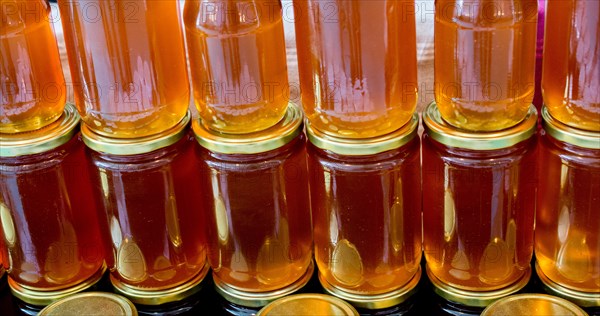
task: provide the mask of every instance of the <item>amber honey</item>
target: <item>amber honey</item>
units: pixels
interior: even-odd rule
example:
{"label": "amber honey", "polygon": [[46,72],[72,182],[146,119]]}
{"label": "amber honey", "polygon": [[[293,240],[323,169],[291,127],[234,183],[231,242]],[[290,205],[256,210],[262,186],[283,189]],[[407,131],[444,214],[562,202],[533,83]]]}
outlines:
{"label": "amber honey", "polygon": [[57,44],[49,20],[50,7],[47,1],[41,0],[3,0],[0,4],[0,114],[0,133],[13,133],[34,130],[45,126],[56,120],[61,114],[65,105],[66,88],[61,66]]}
{"label": "amber honey", "polygon": [[[206,246],[204,232],[205,222],[199,198],[201,190],[194,161],[193,142],[189,135],[172,136],[181,139],[173,143],[172,138],[168,140],[172,144],[142,153],[128,154],[117,154],[87,150],[95,169],[92,180],[95,185],[95,196],[105,214],[102,224],[107,231],[108,244],[112,245],[112,255],[107,255],[106,262],[111,271],[111,279],[118,291],[135,302],[147,305],[155,305],[146,301],[143,296],[135,293],[145,292],[166,294],[168,290],[187,283],[203,271],[206,261]],[[88,130],[84,129],[87,145],[97,150],[112,151],[113,147],[100,147],[101,142],[92,142],[95,136]]]}
{"label": "amber honey", "polygon": [[600,298],[600,216],[597,206],[600,202],[600,138],[596,138],[596,148],[588,148],[554,138],[548,131],[541,138],[538,157],[540,174],[538,189],[535,249],[537,263],[542,273],[553,282],[572,290],[588,293],[594,293]]}
{"label": "amber honey", "polygon": [[203,0],[201,1],[187,1],[184,10],[184,17],[195,104],[205,125],[211,129],[227,133],[248,133],[266,129],[276,124],[285,114],[289,97],[286,56],[281,3],[277,0],[241,1]]}
{"label": "amber honey", "polygon": [[484,307],[492,301],[517,291],[526,284],[530,274],[530,264],[533,253],[533,237],[536,185],[536,158],[535,154],[537,115],[532,105],[524,121],[516,126],[503,132],[485,133],[467,133],[450,125],[442,119],[436,105],[432,103],[423,114],[426,130],[423,137],[422,153],[424,250],[429,277],[436,286],[436,292],[449,300],[471,306]]}
{"label": "amber honey", "polygon": [[[420,160],[419,139],[412,133],[412,140],[401,147],[377,153],[357,156],[341,155],[327,149],[319,148],[312,144],[308,146],[308,159],[314,232],[315,256],[321,278],[334,288],[363,297],[367,299],[379,294],[392,292],[405,287],[420,272],[421,246]],[[360,302],[349,300],[357,306],[362,307]],[[417,118],[413,127],[417,126]]]}
{"label": "amber honey", "polygon": [[525,118],[534,96],[534,84],[536,49],[537,15],[537,0],[509,0],[473,1],[435,0],[435,59],[434,63],[435,75],[435,99],[438,104],[442,117],[453,126],[468,130],[481,131],[501,130],[515,125]]}
{"label": "amber honey", "polygon": [[70,67],[73,80],[76,104],[84,122],[97,133],[116,138],[134,138],[159,133],[175,125],[185,116],[190,98],[183,38],[177,1],[111,1],[60,0],[59,5]]}
{"label": "amber honey", "polygon": [[305,113],[314,128],[335,136],[354,138],[372,137],[390,133],[408,122],[416,108],[417,96],[417,68],[414,5],[413,1],[311,1],[299,0],[294,2],[297,49],[302,101]]}
{"label": "amber honey", "polygon": [[548,1],[546,15],[545,42],[543,67],[542,86],[544,101],[551,115],[565,124],[578,128],[595,131],[600,131],[600,63],[599,59],[600,47],[600,1],[574,0],[572,1]]}
{"label": "amber honey", "polygon": [[[24,301],[36,305],[45,305],[51,300],[56,299],[69,293],[69,289],[74,288],[84,289],[83,284],[91,285],[90,278],[102,276],[104,259],[104,250],[98,226],[98,213],[92,198],[92,190],[82,142],[72,129],[76,126],[78,119],[72,121],[71,130],[54,138],[47,138],[54,131],[46,129],[37,135],[44,139],[44,145],[52,149],[40,152],[34,146],[28,145],[22,146],[23,140],[3,138],[3,152],[0,158],[0,218],[2,222],[3,240],[7,249],[4,260],[9,276],[9,283],[14,294]],[[34,150],[27,154],[15,155],[11,150],[19,146]]]}

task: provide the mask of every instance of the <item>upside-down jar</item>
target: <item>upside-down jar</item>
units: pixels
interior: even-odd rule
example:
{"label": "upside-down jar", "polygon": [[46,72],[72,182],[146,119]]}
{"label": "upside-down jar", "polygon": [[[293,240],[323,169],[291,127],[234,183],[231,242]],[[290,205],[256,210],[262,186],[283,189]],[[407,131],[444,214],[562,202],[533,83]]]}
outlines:
{"label": "upside-down jar", "polygon": [[472,132],[454,128],[442,119],[435,103],[431,103],[422,115],[425,127],[422,150],[424,249],[428,276],[435,287],[435,292],[447,300],[469,306],[484,307],[495,300],[518,291],[526,285],[531,275],[530,263],[533,252],[536,166],[535,155],[537,115],[535,108],[531,106],[526,118],[514,127],[496,132]]}
{"label": "upside-down jar", "polygon": [[24,132],[39,129],[57,120],[62,114],[65,106],[66,92],[65,80],[63,75],[58,48],[50,20],[50,6],[47,0],[3,0],[0,5],[0,133],[11,133]]}
{"label": "upside-down jar", "polygon": [[202,183],[204,207],[207,213],[208,255],[217,292],[227,300],[235,304],[250,307],[259,307],[302,288],[309,280],[313,273],[311,219],[308,192],[305,149],[305,137],[302,132],[302,113],[296,106],[290,105],[284,118],[278,124],[264,131],[243,135],[222,134],[205,128],[201,122],[195,121],[193,127],[199,145],[197,151]]}
{"label": "upside-down jar", "polygon": [[163,1],[149,0],[131,1],[109,0],[58,0],[77,108],[85,124],[96,133],[109,137],[120,138],[137,138],[160,133],[178,124],[185,116],[189,105],[190,95],[185,50],[179,12],[179,1]]}
{"label": "upside-down jar", "polygon": [[83,144],[78,133],[79,116],[73,106],[67,105],[60,119],[42,129],[28,133],[0,134],[0,214],[4,243],[8,251],[5,262],[12,294],[28,304],[42,306],[66,296],[89,288],[99,280],[105,270],[104,259],[104,249],[99,228],[98,210],[92,198],[92,187]]}
{"label": "upside-down jar", "polygon": [[597,208],[600,203],[600,132],[596,132],[573,128],[567,125],[550,115],[549,108],[542,109],[544,131],[540,139],[538,162],[539,172],[535,244],[536,266],[537,273],[546,289],[554,295],[563,297],[580,305],[588,307],[600,306],[600,213]]}
{"label": "upside-down jar", "polygon": [[417,134],[418,116],[414,115],[408,124],[390,134],[366,139],[349,139],[329,136],[307,125],[307,132],[310,143],[308,147],[308,166],[314,230],[315,257],[319,270],[319,279],[326,292],[350,302],[358,308],[371,309],[383,309],[402,303],[414,293],[421,277],[421,203],[420,142]]}
{"label": "upside-down jar", "polygon": [[82,126],[83,139],[88,148],[88,154],[94,169],[92,177],[95,198],[103,214],[101,225],[106,243],[111,249],[106,258],[112,284],[117,293],[127,297],[136,304],[153,306],[182,301],[201,290],[208,268],[206,261],[205,222],[200,200],[201,190],[194,158],[194,140],[188,131],[189,119],[188,115],[174,127],[159,134],[142,138],[130,139],[108,138],[95,133],[86,126]]}

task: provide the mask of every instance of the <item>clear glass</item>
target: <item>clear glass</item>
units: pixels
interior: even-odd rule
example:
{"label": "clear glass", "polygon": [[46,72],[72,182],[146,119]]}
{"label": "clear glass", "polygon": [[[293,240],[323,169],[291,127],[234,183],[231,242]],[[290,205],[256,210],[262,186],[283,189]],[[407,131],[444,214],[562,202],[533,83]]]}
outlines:
{"label": "clear glass", "polygon": [[314,230],[315,257],[321,275],[326,279],[328,283],[341,290],[363,296],[374,295],[397,290],[406,285],[418,272],[421,258],[421,208],[420,141],[416,136],[412,141],[400,148],[373,155],[357,156],[344,156],[320,149],[312,145],[308,145],[308,162]]}
{"label": "clear glass", "polygon": [[50,6],[46,0],[2,0],[0,7],[0,133],[11,133],[24,132],[39,129],[53,122],[61,116],[65,105],[66,95],[66,87],[61,65],[58,48],[50,21]]}
{"label": "clear glass", "polygon": [[536,52],[537,19],[538,13],[537,0],[435,0],[435,52],[434,65],[435,99],[444,120],[456,127],[468,130],[481,131],[500,130],[514,126],[525,118],[534,97],[534,87]]}
{"label": "clear glass", "polygon": [[551,1],[547,3],[542,86],[544,101],[551,115],[565,124],[578,128],[595,131],[600,131],[600,6],[600,1],[581,0],[561,1]]}
{"label": "clear glass", "polygon": [[84,122],[97,133],[115,138],[135,138],[159,133],[177,124],[185,115],[189,106],[190,94],[185,51],[178,6],[178,1],[155,0],[133,1],[103,0],[59,0],[59,5],[75,95],[75,102]]}
{"label": "clear glass", "polygon": [[406,0],[396,1],[334,1],[294,0],[296,37],[302,103],[305,113],[313,128],[331,135],[352,138],[365,138],[386,134],[398,129],[410,120],[417,104],[417,68],[414,2]]}
{"label": "clear glass", "polygon": [[301,278],[306,272],[312,260],[312,239],[305,151],[305,137],[301,135],[283,147],[265,153],[242,155],[230,155],[214,153],[198,146],[198,161],[201,171],[204,208],[209,211],[207,229],[209,250],[208,254],[214,277],[219,279],[224,283],[241,291],[254,292],[263,292],[282,289]]}
{"label": "clear glass", "polygon": [[424,251],[428,269],[442,282],[455,288],[476,292],[489,291],[509,286],[519,280],[530,267],[533,249],[536,173],[535,136],[505,149],[477,151],[443,146],[424,133],[422,150],[423,160],[422,172],[423,182]]}
{"label": "clear glass", "polygon": [[84,145],[77,134],[72,140],[57,148],[43,153],[10,158],[0,157],[0,216],[2,223],[4,241],[8,250],[8,256],[5,262],[9,277],[23,287],[37,291],[52,291],[73,287],[90,278],[102,268],[105,253],[99,230],[99,214],[92,197],[92,187],[89,176],[88,166],[85,161]]}
{"label": "clear glass", "polygon": [[107,244],[112,245],[112,250],[106,259],[112,277],[129,287],[147,291],[158,291],[175,287],[190,280],[200,273],[206,263],[205,218],[201,208],[200,195],[202,191],[197,177],[198,171],[194,162],[193,140],[189,135],[174,144],[148,153],[124,156],[111,155],[87,150],[95,169],[92,179],[96,189],[94,192],[97,202],[105,215],[101,226],[108,232],[105,236]]}
{"label": "clear glass", "polygon": [[543,273],[551,280],[570,289],[591,293],[600,293],[600,213],[597,208],[600,203],[600,150],[587,149],[559,141],[545,133],[540,142],[538,159],[539,173],[536,221],[535,249],[536,259]]}
{"label": "clear glass", "polygon": [[184,19],[190,63],[195,104],[205,125],[211,129],[227,133],[248,133],[266,129],[274,125],[283,118],[288,104],[289,92],[286,55],[281,3],[277,0],[247,0],[241,1],[219,0],[187,0],[184,9]]}

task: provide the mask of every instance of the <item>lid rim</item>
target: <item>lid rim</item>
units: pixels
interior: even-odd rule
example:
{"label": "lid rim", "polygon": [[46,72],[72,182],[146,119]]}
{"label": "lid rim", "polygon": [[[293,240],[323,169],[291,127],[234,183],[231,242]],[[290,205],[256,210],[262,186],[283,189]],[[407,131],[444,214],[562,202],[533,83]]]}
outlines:
{"label": "lid rim", "polygon": [[40,311],[38,315],[42,316],[47,315],[52,315],[55,313],[54,309],[75,300],[79,300],[92,298],[96,298],[100,297],[108,299],[116,304],[123,309],[124,314],[122,315],[134,316],[138,315],[137,310],[135,306],[131,301],[124,297],[113,293],[105,292],[91,291],[93,292],[86,292],[75,294],[68,296],[49,305]]}
{"label": "lid rim", "polygon": [[600,132],[591,131],[575,128],[561,122],[553,117],[550,113],[547,106],[544,105],[541,111],[543,120],[542,121],[542,125],[544,129],[549,135],[558,140],[578,147],[596,150],[600,150]]}
{"label": "lid rim", "polygon": [[444,145],[451,147],[482,151],[502,149],[510,147],[529,139],[536,133],[537,120],[538,116],[536,108],[531,104],[526,117],[518,123],[513,126],[506,129],[495,131],[480,131],[482,132],[463,130],[451,125],[445,121],[443,119],[435,101],[433,101],[424,109],[422,117],[424,130],[431,138]]}
{"label": "lid rim", "polygon": [[[256,316],[268,316],[275,309],[287,303],[292,302],[296,300],[304,300],[309,299],[319,301],[327,302],[334,306],[338,308],[340,312],[345,312],[345,315],[350,316],[358,316],[359,314],[353,306],[347,302],[338,298],[334,296],[322,294],[312,293],[308,293],[304,294],[297,294],[289,295],[274,301],[265,306],[257,312]],[[288,314],[292,314],[295,312],[292,310],[287,310],[283,313]],[[275,312],[281,313],[284,311],[279,311],[275,310]]]}
{"label": "lid rim", "polygon": [[526,293],[522,294],[511,295],[494,302],[484,309],[481,314],[483,316],[489,316],[494,315],[497,311],[493,310],[503,305],[525,299],[528,303],[532,300],[540,300],[542,299],[547,302],[551,302],[568,310],[574,313],[570,315],[583,316],[588,314],[585,311],[575,304],[564,299],[546,294],[534,293]]}

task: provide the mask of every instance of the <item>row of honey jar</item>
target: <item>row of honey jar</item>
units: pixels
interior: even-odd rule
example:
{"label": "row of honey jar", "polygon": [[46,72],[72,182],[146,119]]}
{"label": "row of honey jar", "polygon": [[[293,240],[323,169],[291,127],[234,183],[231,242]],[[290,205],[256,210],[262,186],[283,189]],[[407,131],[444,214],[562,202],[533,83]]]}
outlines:
{"label": "row of honey jar", "polygon": [[211,266],[217,293],[238,305],[256,307],[300,289],[312,275],[314,258],[324,290],[361,308],[380,309],[399,303],[412,294],[421,276],[420,260],[424,252],[428,276],[439,295],[453,302],[480,307],[520,290],[530,278],[530,264],[535,247],[538,273],[549,290],[585,306],[600,306],[600,214],[597,207],[600,196],[600,138],[598,133],[570,128],[543,111],[544,129],[539,138],[536,132],[537,112],[532,106],[524,122],[502,132],[472,133],[457,129],[442,120],[435,102],[422,113],[425,132],[420,140],[416,114],[406,126],[384,136],[362,140],[332,137],[313,128],[296,106],[289,104],[285,118],[272,128],[259,132],[234,136],[213,131],[189,115],[171,129],[161,134],[133,140],[121,140],[96,134],[83,123],[79,132],[77,111],[69,104],[59,120],[37,132],[0,135],[0,216],[4,246],[2,256],[13,295],[26,302],[40,306],[93,285],[108,267],[113,288],[139,305],[158,305],[194,294]]}
{"label": "row of honey jar", "polygon": [[[176,125],[186,113],[190,99],[187,58],[189,65],[194,101],[204,123],[213,130],[235,134],[259,131],[277,124],[284,116],[290,95],[299,88],[289,84],[282,19],[294,17],[301,93],[304,110],[313,127],[329,135],[350,138],[368,138],[388,134],[410,121],[417,103],[417,53],[415,19],[435,18],[435,97],[443,117],[450,124],[467,130],[490,131],[508,128],[524,120],[534,95],[534,73],[538,0],[436,1],[433,13],[411,0],[385,1],[293,1],[293,7],[283,8],[279,0],[186,0],[183,12],[183,33],[177,0],[117,1],[59,0],[60,19],[66,43],[75,102],[84,122],[98,134],[118,138],[135,138],[158,134]],[[9,133],[38,129],[56,120],[62,112],[67,90],[50,21],[57,22],[45,0],[6,0],[1,3],[2,86],[0,132]],[[553,116],[570,126],[600,132],[598,80],[599,20],[599,1],[575,0],[571,1],[548,1],[542,89],[545,102]]]}

